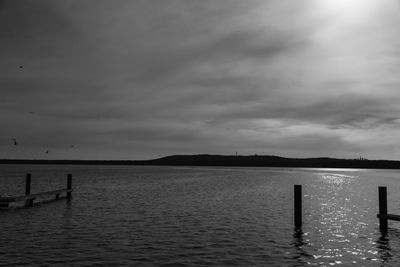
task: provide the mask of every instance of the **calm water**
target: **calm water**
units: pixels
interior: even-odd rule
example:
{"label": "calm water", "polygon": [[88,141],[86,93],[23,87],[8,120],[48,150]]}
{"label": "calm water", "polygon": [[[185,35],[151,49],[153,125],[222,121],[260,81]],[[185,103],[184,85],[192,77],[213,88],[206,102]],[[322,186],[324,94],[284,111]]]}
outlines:
{"label": "calm water", "polygon": [[[32,193],[65,187],[67,173],[73,173],[73,201],[62,200],[26,209],[16,209],[0,213],[0,266],[234,266],[303,266],[307,265],[326,266],[344,265],[369,266],[400,266],[400,222],[391,222],[388,236],[381,236],[376,215],[378,208],[378,185],[388,185],[389,212],[400,214],[400,172],[388,170],[296,169],[270,168],[147,167],[135,166],[60,166],[0,165],[0,195],[24,193],[25,173],[32,172]],[[296,234],[293,229],[293,184],[302,184],[304,197],[303,233]]]}

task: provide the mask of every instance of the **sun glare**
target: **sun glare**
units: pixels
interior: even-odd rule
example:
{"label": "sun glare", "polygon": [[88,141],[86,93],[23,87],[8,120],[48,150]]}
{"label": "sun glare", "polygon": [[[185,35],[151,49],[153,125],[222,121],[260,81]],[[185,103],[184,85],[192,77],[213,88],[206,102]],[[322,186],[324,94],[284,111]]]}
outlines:
{"label": "sun glare", "polygon": [[383,11],[389,7],[392,0],[313,0],[313,12],[323,23],[324,27],[324,31],[319,32],[316,37],[319,41],[330,42],[338,37],[352,35],[356,31],[367,28],[375,24],[380,23],[382,17]]}
{"label": "sun glare", "polygon": [[317,4],[327,15],[331,16],[335,19],[343,21],[352,22],[357,22],[364,19],[368,18],[372,13],[374,9],[379,1],[373,0],[317,0]]}

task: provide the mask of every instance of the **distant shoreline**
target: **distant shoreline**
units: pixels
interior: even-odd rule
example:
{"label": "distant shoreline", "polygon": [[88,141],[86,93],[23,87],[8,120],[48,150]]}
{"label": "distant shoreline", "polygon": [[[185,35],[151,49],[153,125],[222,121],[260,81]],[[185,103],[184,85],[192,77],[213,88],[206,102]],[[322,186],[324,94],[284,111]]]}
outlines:
{"label": "distant shoreline", "polygon": [[176,155],[150,160],[47,160],[39,159],[35,160],[29,159],[0,159],[0,164],[30,164],[63,165],[134,165],[157,166],[204,166],[239,167],[288,167],[311,168],[350,168],[373,169],[400,169],[400,161],[386,160],[347,159],[325,158],[327,157],[317,158],[287,158],[275,156],[256,155],[248,156],[237,156],[211,155],[204,154],[200,155]]}

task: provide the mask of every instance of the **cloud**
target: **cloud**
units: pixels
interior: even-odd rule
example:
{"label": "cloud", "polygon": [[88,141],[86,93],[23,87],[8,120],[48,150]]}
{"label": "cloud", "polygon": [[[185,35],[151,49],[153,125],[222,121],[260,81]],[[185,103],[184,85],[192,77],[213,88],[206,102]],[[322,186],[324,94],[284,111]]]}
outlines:
{"label": "cloud", "polygon": [[[398,56],[396,26],[398,21],[389,0],[383,1],[366,23],[360,25],[329,11],[330,17],[312,0],[298,2],[266,0],[169,1],[121,0],[114,1],[38,0],[11,1],[1,0],[0,5],[0,121],[4,128],[0,136],[0,157],[40,157],[44,147],[52,147],[51,158],[137,158],[178,153],[234,153],[281,154],[287,156],[350,156],[361,152],[384,158],[385,148],[395,145],[398,128]],[[16,136],[25,146],[17,151],[7,143]],[[78,151],[65,150],[71,142],[80,145]],[[390,157],[400,157],[396,150],[392,148]],[[383,145],[378,137],[384,135],[388,138]]]}

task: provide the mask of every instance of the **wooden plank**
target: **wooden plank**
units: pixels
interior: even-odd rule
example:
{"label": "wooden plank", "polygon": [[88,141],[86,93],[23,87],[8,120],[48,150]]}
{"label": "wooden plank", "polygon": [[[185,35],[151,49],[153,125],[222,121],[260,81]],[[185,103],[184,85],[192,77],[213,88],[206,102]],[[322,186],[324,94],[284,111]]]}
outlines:
{"label": "wooden plank", "polygon": [[72,189],[62,189],[58,190],[50,191],[40,193],[32,194],[24,196],[8,197],[0,197],[0,203],[5,203],[23,201],[33,199],[40,197],[52,195],[55,195],[63,193],[67,193],[72,192]]}
{"label": "wooden plank", "polygon": [[381,219],[390,220],[400,221],[400,215],[390,214],[377,214],[377,217]]}
{"label": "wooden plank", "polygon": [[33,198],[46,196],[59,194],[63,193],[67,193],[72,191],[72,189],[61,189],[59,190],[49,191],[40,193],[32,194],[28,196],[22,196],[18,198],[22,200],[24,199],[24,197],[29,198]]}

